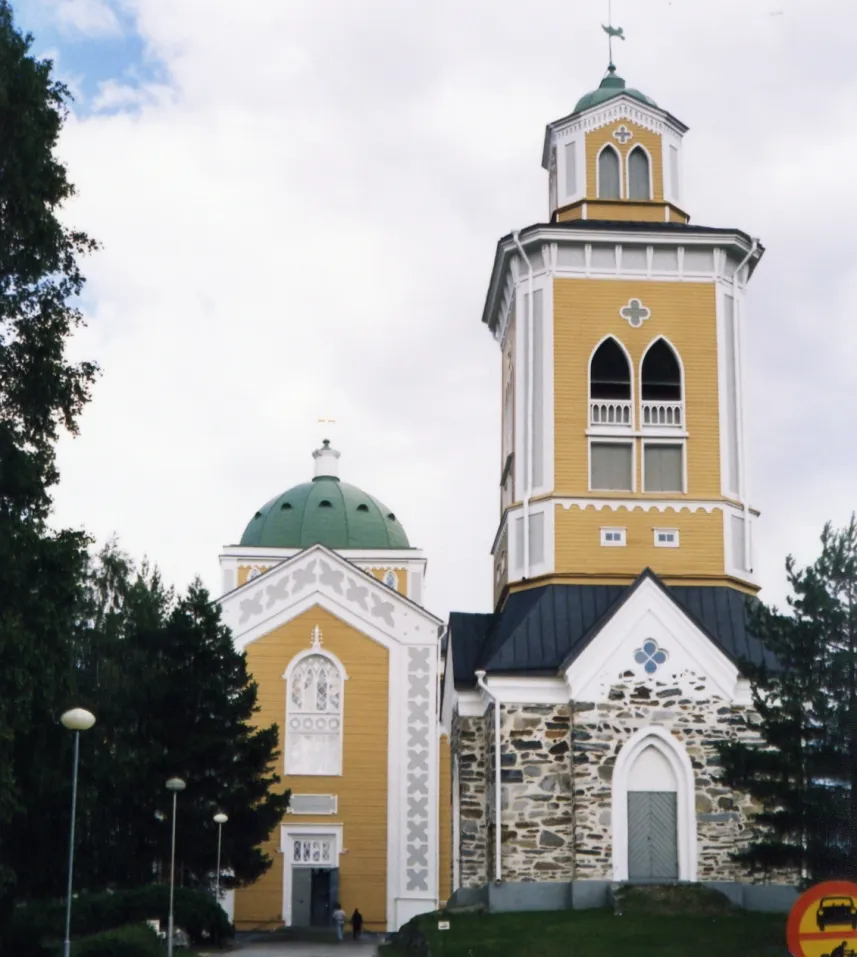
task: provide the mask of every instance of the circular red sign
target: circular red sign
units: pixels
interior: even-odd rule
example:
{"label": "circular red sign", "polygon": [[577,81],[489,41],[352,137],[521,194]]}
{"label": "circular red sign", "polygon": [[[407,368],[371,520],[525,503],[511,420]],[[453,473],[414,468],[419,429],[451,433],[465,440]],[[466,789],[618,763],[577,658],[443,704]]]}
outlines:
{"label": "circular red sign", "polygon": [[786,931],[787,946],[792,957],[857,957],[857,884],[844,881],[829,881],[814,886],[802,894],[794,904],[789,914]]}

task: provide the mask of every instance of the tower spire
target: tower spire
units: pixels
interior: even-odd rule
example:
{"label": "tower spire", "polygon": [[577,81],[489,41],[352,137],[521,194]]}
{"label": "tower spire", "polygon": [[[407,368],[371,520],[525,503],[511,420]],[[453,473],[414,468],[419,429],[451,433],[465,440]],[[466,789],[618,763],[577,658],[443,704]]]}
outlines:
{"label": "tower spire", "polygon": [[608,44],[609,64],[608,69],[611,73],[615,71],[615,67],[612,54],[612,41],[615,36],[625,41],[625,37],[624,32],[622,27],[614,27],[612,23],[612,0],[608,0],[608,25],[602,25],[602,29],[608,34]]}

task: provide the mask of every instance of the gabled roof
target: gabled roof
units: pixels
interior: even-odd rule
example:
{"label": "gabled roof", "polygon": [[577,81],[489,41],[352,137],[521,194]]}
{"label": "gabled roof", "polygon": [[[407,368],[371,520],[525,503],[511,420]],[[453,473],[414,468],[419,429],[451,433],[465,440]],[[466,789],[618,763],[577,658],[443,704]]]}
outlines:
{"label": "gabled roof", "polygon": [[474,671],[483,669],[490,674],[552,675],[568,667],[604,627],[645,580],[653,580],[723,653],[738,666],[745,657],[755,663],[775,664],[773,657],[747,627],[747,594],[726,586],[666,586],[650,569],[646,569],[632,585],[547,585],[511,594],[502,609],[493,615],[471,615],[456,613],[450,617],[455,684],[459,689],[475,685]]}

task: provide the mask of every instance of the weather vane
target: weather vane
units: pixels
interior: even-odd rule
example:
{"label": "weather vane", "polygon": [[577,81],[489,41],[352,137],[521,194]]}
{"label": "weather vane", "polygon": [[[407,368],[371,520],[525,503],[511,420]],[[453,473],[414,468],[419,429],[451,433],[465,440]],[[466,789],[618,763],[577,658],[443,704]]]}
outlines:
{"label": "weather vane", "polygon": [[612,0],[608,0],[608,17],[609,25],[602,25],[602,29],[608,34],[609,65],[613,67],[612,46],[612,41],[615,36],[625,41],[625,37],[624,32],[622,27],[614,27],[612,24]]}

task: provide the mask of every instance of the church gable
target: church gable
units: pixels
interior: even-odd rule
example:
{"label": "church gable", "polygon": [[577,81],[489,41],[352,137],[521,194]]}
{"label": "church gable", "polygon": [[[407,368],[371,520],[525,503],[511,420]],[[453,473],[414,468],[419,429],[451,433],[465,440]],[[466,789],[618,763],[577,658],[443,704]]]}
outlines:
{"label": "church gable", "polygon": [[221,601],[224,622],[231,628],[236,646],[241,649],[315,604],[320,605],[353,627],[387,647],[393,643],[416,644],[435,644],[441,621],[376,578],[322,546],[313,546],[224,596]]}
{"label": "church gable", "polygon": [[618,684],[645,684],[662,687],[679,687],[685,697],[692,699],[707,698],[713,694],[731,701],[736,696],[740,674],[737,665],[724,651],[677,602],[651,573],[644,575],[579,653],[565,663],[564,669],[573,701],[602,701],[609,696],[611,687]]}

